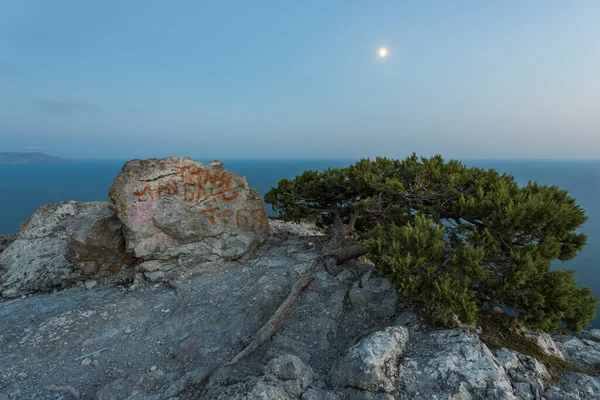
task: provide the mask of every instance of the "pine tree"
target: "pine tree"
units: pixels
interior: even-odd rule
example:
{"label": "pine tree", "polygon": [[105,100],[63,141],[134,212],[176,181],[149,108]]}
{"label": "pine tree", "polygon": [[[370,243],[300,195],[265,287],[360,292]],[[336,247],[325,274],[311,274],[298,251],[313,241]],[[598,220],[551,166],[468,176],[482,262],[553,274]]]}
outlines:
{"label": "pine tree", "polygon": [[[456,318],[467,323],[473,322],[484,305],[494,302],[531,329],[547,331],[578,331],[586,327],[595,315],[597,301],[588,288],[578,286],[572,270],[550,270],[552,261],[573,259],[585,245],[587,236],[577,231],[586,220],[585,212],[565,190],[532,182],[520,188],[513,176],[475,167],[468,167],[458,161],[444,161],[442,157],[420,158],[413,154],[404,160],[381,158],[360,161],[348,167],[331,169],[322,172],[306,171],[292,180],[283,179],[265,195],[265,199],[284,220],[310,219],[331,230],[334,244],[328,254],[335,264],[364,253],[375,263],[377,270],[395,284],[400,294],[412,299],[426,312],[438,321],[450,326],[456,323]],[[353,240],[353,246],[344,246]]]}

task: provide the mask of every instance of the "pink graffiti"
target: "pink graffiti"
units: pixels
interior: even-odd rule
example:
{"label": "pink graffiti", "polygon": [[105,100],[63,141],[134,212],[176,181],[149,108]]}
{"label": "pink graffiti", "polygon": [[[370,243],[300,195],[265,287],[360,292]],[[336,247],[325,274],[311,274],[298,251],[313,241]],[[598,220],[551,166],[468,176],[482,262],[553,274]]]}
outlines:
{"label": "pink graffiti", "polygon": [[160,245],[169,245],[173,244],[173,240],[172,237],[168,235],[163,233],[164,234],[157,234],[155,237],[155,242]]}
{"label": "pink graffiti", "polygon": [[156,201],[149,201],[147,202],[143,202],[134,204],[132,212],[132,217],[135,222],[142,224],[150,220],[154,217],[156,208]]}

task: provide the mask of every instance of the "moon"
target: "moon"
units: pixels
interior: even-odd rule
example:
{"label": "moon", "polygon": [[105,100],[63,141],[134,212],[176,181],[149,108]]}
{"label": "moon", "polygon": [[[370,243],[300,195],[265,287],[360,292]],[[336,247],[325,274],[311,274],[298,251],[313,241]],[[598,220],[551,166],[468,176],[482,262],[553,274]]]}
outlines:
{"label": "moon", "polygon": [[378,48],[377,52],[379,59],[383,60],[388,57],[389,51],[387,47],[381,47],[379,48]]}

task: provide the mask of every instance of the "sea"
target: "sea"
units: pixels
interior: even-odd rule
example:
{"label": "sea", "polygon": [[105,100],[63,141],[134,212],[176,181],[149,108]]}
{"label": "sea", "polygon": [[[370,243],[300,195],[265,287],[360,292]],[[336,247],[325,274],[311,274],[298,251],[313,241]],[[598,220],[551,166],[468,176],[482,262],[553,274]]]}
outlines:
{"label": "sea", "polygon": [[[108,190],[114,178],[120,172],[125,160],[86,160],[67,164],[29,165],[0,165],[0,234],[14,233],[36,208],[45,204],[69,200],[86,201],[99,201],[108,200]],[[500,172],[512,174],[522,185],[530,180],[549,185],[556,185],[567,190],[585,210],[589,219],[580,230],[588,235],[588,245],[575,259],[565,262],[556,262],[552,268],[574,269],[579,282],[592,288],[596,296],[600,296],[600,160],[463,160],[467,165],[494,169]],[[351,159],[305,159],[267,160],[233,159],[222,161],[230,171],[245,175],[250,187],[257,188],[264,194],[282,178],[292,178],[307,169],[323,170],[329,167],[345,167],[356,161]],[[591,326],[600,329],[600,311]],[[211,160],[195,158],[199,162],[207,162]],[[267,204],[268,213],[274,214]]]}

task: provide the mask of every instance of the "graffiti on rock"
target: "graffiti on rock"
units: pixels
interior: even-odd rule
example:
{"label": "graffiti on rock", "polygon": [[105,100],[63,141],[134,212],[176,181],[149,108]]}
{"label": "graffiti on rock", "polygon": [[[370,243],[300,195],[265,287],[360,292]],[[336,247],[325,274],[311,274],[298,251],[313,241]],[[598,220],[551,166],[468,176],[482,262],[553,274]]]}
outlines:
{"label": "graffiti on rock", "polygon": [[[228,203],[239,197],[240,189],[246,188],[234,185],[235,174],[231,172],[213,171],[193,166],[178,167],[180,179],[170,179],[166,181],[158,181],[147,183],[139,190],[132,193],[139,201],[134,206],[132,212],[132,219],[139,224],[143,224],[154,218],[158,201],[169,197],[179,199],[189,203],[202,203],[210,199],[215,203],[219,200]],[[246,208],[234,209],[208,206],[200,212],[208,217],[211,227],[220,224],[234,224],[240,229],[246,229],[256,232],[264,231],[267,223],[267,217],[264,209],[259,208],[250,210]],[[161,239],[157,238],[157,243],[170,244]]]}

